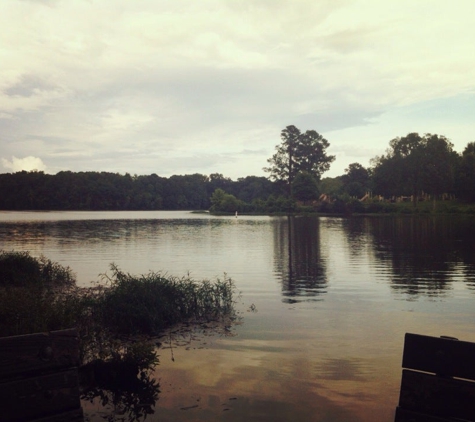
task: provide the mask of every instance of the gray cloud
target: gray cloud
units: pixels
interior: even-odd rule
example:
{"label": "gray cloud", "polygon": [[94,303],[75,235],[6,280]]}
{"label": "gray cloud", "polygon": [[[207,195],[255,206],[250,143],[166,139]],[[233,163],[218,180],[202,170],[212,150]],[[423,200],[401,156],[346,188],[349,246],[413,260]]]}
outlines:
{"label": "gray cloud", "polygon": [[22,75],[19,81],[4,90],[4,93],[9,96],[31,97],[37,93],[43,91],[54,91],[58,89],[55,86],[43,80],[37,76],[29,74],[31,75]]}
{"label": "gray cloud", "polygon": [[[369,160],[371,154],[384,152],[389,139],[417,128],[411,106],[437,100],[437,110],[444,110],[444,100],[450,96],[455,98],[475,87],[475,52],[473,48],[475,5],[462,2],[464,6],[457,8],[442,1],[431,9],[403,0],[389,8],[386,2],[362,2],[358,0],[289,2],[264,0],[223,2],[215,0],[191,3],[187,1],[117,1],[113,9],[105,2],[7,1],[9,6],[0,18],[2,26],[0,84],[0,141],[2,157],[8,161],[13,157],[39,157],[49,171],[69,170],[98,170],[169,175],[186,171],[242,176],[247,172],[262,174],[262,168],[280,140],[280,130],[292,123],[304,130],[315,129],[326,137],[338,159],[332,167],[337,175],[350,159]],[[471,103],[458,127],[471,127]],[[418,121],[434,122],[432,110],[417,115]],[[439,123],[447,118],[442,112],[437,114]],[[458,31],[447,31],[456,20]]]}

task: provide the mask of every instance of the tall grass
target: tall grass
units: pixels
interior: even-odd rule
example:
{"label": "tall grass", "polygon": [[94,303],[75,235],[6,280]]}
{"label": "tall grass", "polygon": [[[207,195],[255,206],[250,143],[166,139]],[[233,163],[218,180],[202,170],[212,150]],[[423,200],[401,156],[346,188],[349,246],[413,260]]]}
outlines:
{"label": "tall grass", "polygon": [[75,286],[75,276],[69,267],[64,267],[42,256],[38,258],[32,257],[28,252],[0,251],[0,336],[4,336],[54,330],[67,327],[72,324],[70,312],[58,301],[58,293],[69,291]]}
{"label": "tall grass", "polygon": [[0,258],[0,336],[14,335],[76,327],[79,331],[82,362],[86,362],[97,358],[106,359],[122,348],[124,339],[140,336],[155,336],[165,329],[180,322],[189,321],[201,322],[234,316],[234,300],[235,288],[233,282],[225,275],[223,279],[197,281],[189,277],[178,278],[154,272],[138,276],[123,272],[113,263],[110,267],[110,275],[104,275],[105,285],[84,289],[76,288],[71,270],[42,257],[38,259],[25,252],[2,252]]}
{"label": "tall grass", "polygon": [[104,325],[114,332],[127,335],[134,334],[156,334],[165,328],[185,320],[211,320],[232,314],[234,285],[232,281],[225,276],[223,280],[218,279],[213,282],[206,280],[198,282],[189,277],[180,278],[171,276],[166,276],[156,272],[151,272],[145,275],[135,276],[122,272],[116,265],[111,264],[112,275],[107,277],[110,287],[104,290],[95,300],[95,312],[100,314]]}
{"label": "tall grass", "polygon": [[32,286],[32,285],[54,287],[69,287],[75,284],[75,275],[69,267],[64,267],[59,264],[52,261],[43,256],[36,258],[32,257],[29,252],[3,251],[0,251],[0,287],[5,286],[11,287]]}

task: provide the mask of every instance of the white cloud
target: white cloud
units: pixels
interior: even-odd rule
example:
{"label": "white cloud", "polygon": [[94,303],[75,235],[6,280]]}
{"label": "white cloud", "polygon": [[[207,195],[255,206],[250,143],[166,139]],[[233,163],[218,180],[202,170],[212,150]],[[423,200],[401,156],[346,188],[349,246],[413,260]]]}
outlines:
{"label": "white cloud", "polygon": [[23,170],[28,171],[45,171],[46,167],[40,158],[37,157],[29,156],[22,158],[18,158],[12,155],[12,160],[10,161],[2,157],[2,164],[4,168],[13,172],[18,172]]}

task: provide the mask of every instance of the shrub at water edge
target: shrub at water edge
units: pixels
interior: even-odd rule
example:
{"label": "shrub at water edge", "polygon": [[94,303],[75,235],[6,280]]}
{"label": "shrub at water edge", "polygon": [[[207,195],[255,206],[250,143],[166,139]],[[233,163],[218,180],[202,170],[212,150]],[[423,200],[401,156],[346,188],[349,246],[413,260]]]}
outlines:
{"label": "shrub at water edge", "polygon": [[[0,286],[0,336],[7,336],[77,327],[79,331],[81,361],[86,362],[97,358],[106,359],[123,347],[123,340],[135,336],[156,336],[163,330],[179,322],[213,320],[234,316],[234,283],[228,278],[198,282],[189,277],[179,278],[152,272],[145,275],[135,276],[122,272],[116,265],[111,264],[111,276],[105,276],[106,285],[92,288],[79,288],[70,282],[74,279],[70,270],[43,258],[37,259],[24,252],[0,252],[0,272],[3,282]],[[60,280],[68,280],[60,290],[55,283],[59,274],[65,276]],[[20,265],[25,262],[25,269]]]}

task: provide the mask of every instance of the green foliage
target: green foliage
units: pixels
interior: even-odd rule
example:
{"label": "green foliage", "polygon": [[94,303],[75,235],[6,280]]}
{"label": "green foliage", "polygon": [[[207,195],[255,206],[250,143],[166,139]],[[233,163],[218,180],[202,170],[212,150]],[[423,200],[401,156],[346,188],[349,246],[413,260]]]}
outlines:
{"label": "green foliage", "polygon": [[145,275],[135,276],[123,272],[115,265],[111,264],[112,274],[104,277],[108,284],[106,288],[88,289],[81,297],[81,307],[76,324],[79,328],[81,335],[85,340],[82,350],[82,361],[90,361],[96,358],[109,358],[118,347],[115,339],[124,337],[147,336],[157,335],[163,330],[179,322],[194,322],[234,318],[234,284],[228,277],[212,282],[208,280],[196,281],[189,277],[179,278],[152,272]]}
{"label": "green foliage", "polygon": [[238,179],[237,182],[232,183],[229,189],[223,189],[234,195],[239,199],[247,203],[251,203],[255,200],[266,200],[270,194],[277,191],[277,186],[266,177],[246,176],[248,177]]}
{"label": "green foliage", "polygon": [[343,191],[343,185],[344,187],[343,179],[341,176],[340,177],[330,178],[326,178],[322,179],[319,183],[319,191],[324,194],[332,196],[340,195]]}
{"label": "green foliage", "polygon": [[[411,133],[391,140],[386,154],[374,158],[370,170],[357,163],[349,164],[345,174],[338,177],[320,180],[322,174],[328,170],[335,157],[327,155],[328,141],[316,132],[311,130],[304,133],[294,126],[287,126],[281,133],[282,144],[276,146],[276,153],[268,160],[269,166],[263,170],[270,172],[270,181],[267,177],[248,176],[234,181],[216,172],[208,176],[200,174],[177,175],[166,178],[154,174],[142,176],[104,172],[79,172],[63,171],[53,175],[37,171],[0,174],[0,209],[11,210],[203,210],[212,208],[216,212],[286,212],[282,209],[293,209],[292,204],[275,206],[276,198],[282,195],[292,196],[298,174],[304,172],[312,175],[319,183],[319,192],[335,197],[344,194],[361,199],[368,191],[389,198],[393,196],[412,196],[417,199],[422,193],[429,194],[434,198],[446,193],[454,194],[463,201],[475,203],[475,142],[469,143],[461,155],[456,153],[448,139],[441,135]],[[218,188],[229,196],[213,204],[210,199]],[[304,201],[305,194],[297,189],[298,199]],[[271,203],[270,209],[262,204]]]}
{"label": "green foliage", "polygon": [[107,360],[94,360],[79,368],[79,374],[81,390],[81,399],[93,402],[100,402],[102,406],[112,406],[111,414],[107,416],[107,420],[117,420],[140,421],[145,420],[147,416],[154,413],[154,407],[160,392],[160,386],[156,379],[152,377],[152,370],[158,363],[158,358],[154,345],[149,342],[136,342],[125,344],[119,353],[115,353]]}
{"label": "green foliage", "polygon": [[253,200],[251,205],[254,212],[259,213],[265,213],[267,210],[265,201],[259,198]]}
{"label": "green foliage", "polygon": [[455,192],[461,199],[467,202],[475,202],[475,142],[467,144],[467,145],[463,152],[458,164],[455,176]]}
{"label": "green foliage", "polygon": [[363,203],[357,199],[353,198],[352,198],[347,202],[346,207],[346,212],[350,214],[357,213],[363,213],[367,210],[366,209]]}
{"label": "green foliage", "polygon": [[361,198],[364,196],[367,191],[367,189],[362,183],[358,182],[349,182],[345,187],[345,192],[352,197]]}
{"label": "green foliage", "polygon": [[348,213],[347,206],[347,202],[349,201],[349,197],[337,197],[332,204],[332,212],[338,214],[346,214]]}
{"label": "green foliage", "polygon": [[306,172],[312,175],[316,180],[320,180],[321,175],[330,168],[330,164],[334,161],[335,157],[326,154],[326,150],[330,144],[323,136],[313,130],[309,130],[302,134],[299,129],[292,125],[286,127],[281,133],[282,144],[276,146],[276,152],[272,157],[267,160],[270,166],[265,168],[264,171],[269,172],[271,179],[285,182],[289,187],[290,196],[292,196],[292,183],[297,174],[301,172]]}
{"label": "green foliage", "polygon": [[453,187],[454,173],[458,155],[452,151],[453,145],[443,136],[428,134],[421,136],[416,133],[411,133],[404,137],[393,139],[390,143],[390,148],[386,155],[374,159],[373,179],[374,191],[387,197],[394,195],[412,195],[415,200],[424,192],[434,195],[451,192]]}
{"label": "green foliage", "polygon": [[365,204],[365,213],[373,213],[378,214],[383,213],[387,213],[391,212],[391,204],[379,201],[370,201]]}
{"label": "green foliage", "polygon": [[39,286],[33,286],[23,287],[4,287],[0,288],[0,336],[6,336],[48,331],[71,327],[70,321],[63,318],[65,315],[64,309],[56,299],[56,295],[50,290],[45,290]]}
{"label": "green foliage", "polygon": [[[151,272],[145,275],[135,276],[120,271],[117,266],[111,265],[111,275],[104,278],[109,282],[107,287],[80,289],[69,284],[41,283],[19,283],[16,278],[9,277],[10,283],[0,286],[0,336],[8,336],[76,327],[79,331],[81,361],[86,362],[95,359],[108,359],[120,350],[123,356],[122,343],[116,341],[123,336],[154,335],[176,323],[186,321],[207,321],[234,317],[234,298],[235,290],[233,282],[225,276],[224,279],[196,281],[188,277],[178,278]],[[15,265],[18,274],[37,272],[38,268],[59,268],[58,264],[52,263],[48,260],[31,258],[29,254],[12,252],[1,256],[11,255],[26,266],[27,270],[22,271]],[[51,280],[55,281],[54,271],[50,271]],[[125,356],[125,358],[135,351],[132,347]]]}
{"label": "green foliage", "polygon": [[49,285],[52,287],[70,286],[75,283],[75,279],[74,275],[69,267],[64,267],[42,256],[38,259],[33,257],[28,252],[2,251],[0,253],[0,286],[8,286]]}
{"label": "green foliage", "polygon": [[230,313],[233,307],[233,284],[231,280],[226,278],[222,281],[218,279],[213,283],[208,280],[197,282],[188,277],[184,278],[166,277],[158,273],[153,272],[137,277],[120,271],[115,265],[111,265],[112,275],[108,278],[110,285],[95,302],[95,314],[99,316],[103,326],[116,333],[129,335],[134,334],[157,334],[163,329],[180,321],[192,319],[196,320],[215,319]]}
{"label": "green foliage", "polygon": [[300,201],[306,202],[315,200],[319,198],[318,184],[316,180],[310,173],[304,171],[299,173],[298,173],[292,183],[293,185],[293,190],[294,198]]}
{"label": "green foliage", "polygon": [[213,193],[210,200],[211,202],[210,212],[222,212],[233,213],[237,211],[241,212],[245,210],[246,204],[242,201],[237,199],[234,195],[228,194],[223,190],[218,188]]}
{"label": "green foliage", "polygon": [[342,177],[343,187],[343,191],[352,197],[362,198],[367,192],[371,190],[371,183],[370,172],[359,163],[351,163],[346,170],[345,168],[346,174]]}
{"label": "green foliage", "polygon": [[266,209],[268,213],[291,213],[296,211],[296,205],[294,200],[282,195],[276,197],[273,195],[271,195],[266,202]]}
{"label": "green foliage", "polygon": [[35,283],[39,283],[41,278],[41,272],[40,263],[27,252],[12,252],[0,251],[0,285],[4,285],[17,286]]}
{"label": "green foliage", "polygon": [[265,177],[250,176],[233,181],[220,174],[203,175],[197,174],[174,176],[167,178],[160,177],[155,174],[139,176],[127,174],[123,175],[105,172],[60,172],[55,175],[49,175],[42,172],[29,172],[24,171],[11,174],[0,174],[0,209],[17,210],[179,210],[204,210],[210,207],[210,196],[219,187],[243,202],[251,202],[255,199],[266,200],[271,193],[278,191],[278,187]]}

